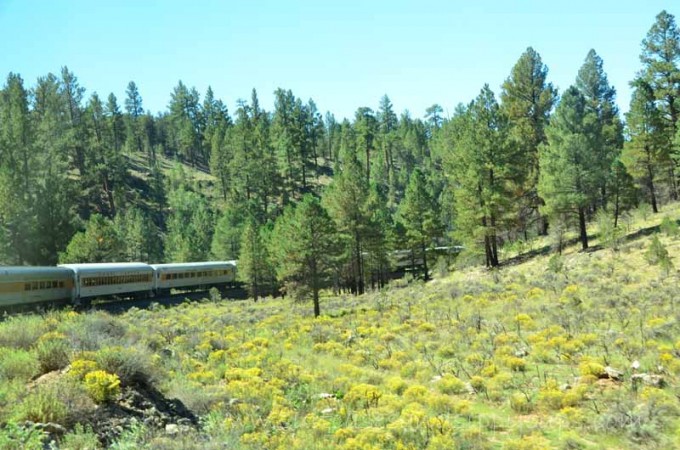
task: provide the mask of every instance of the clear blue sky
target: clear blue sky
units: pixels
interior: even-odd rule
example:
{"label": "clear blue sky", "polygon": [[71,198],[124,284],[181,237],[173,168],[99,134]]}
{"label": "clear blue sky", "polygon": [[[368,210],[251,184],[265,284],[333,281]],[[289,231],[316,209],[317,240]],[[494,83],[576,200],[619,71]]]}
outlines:
{"label": "clear blue sky", "polygon": [[521,53],[530,45],[539,52],[550,69],[550,80],[563,91],[573,80],[590,47],[602,56],[611,83],[617,88],[620,108],[627,111],[630,94],[628,83],[639,69],[640,43],[657,15],[664,8],[676,16],[680,13],[678,0],[589,0],[553,1],[537,0],[323,1],[253,1],[53,0],[0,0],[0,77],[11,71],[20,73],[30,87],[38,77],[66,65],[78,76],[88,95],[96,90],[102,97],[113,91],[122,103],[125,87],[131,79],[138,84],[146,109],[157,112],[166,108],[171,90],[180,79],[204,93],[209,84],[233,113],[237,98],[248,98],[253,87],[257,89],[263,106],[272,109],[274,89],[284,87],[303,99],[313,98],[321,111],[331,110],[338,118],[351,116],[360,105],[376,108],[381,95],[388,93],[398,113],[406,109],[419,118],[430,104],[439,103],[450,113],[458,103],[472,100],[485,82],[496,92]]}

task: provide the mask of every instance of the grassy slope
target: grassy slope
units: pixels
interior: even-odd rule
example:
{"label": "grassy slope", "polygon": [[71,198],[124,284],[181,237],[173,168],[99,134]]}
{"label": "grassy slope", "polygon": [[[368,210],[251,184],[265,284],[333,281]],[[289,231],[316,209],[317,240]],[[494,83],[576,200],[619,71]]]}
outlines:
{"label": "grassy slope", "polygon": [[[136,364],[169,396],[176,396],[204,419],[203,431],[169,438],[158,432],[127,433],[121,440],[140,449],[143,442],[166,448],[353,448],[669,448],[678,446],[680,350],[679,318],[675,305],[680,293],[677,268],[667,273],[643,258],[652,238],[644,230],[658,225],[664,215],[678,219],[680,208],[673,205],[654,217],[631,221],[627,231],[636,238],[624,243],[619,252],[604,250],[582,253],[572,246],[564,254],[560,271],[545,270],[558,265],[545,254],[491,273],[478,268],[460,270],[427,284],[394,285],[389,291],[356,297],[326,297],[322,304],[323,318],[313,319],[310,305],[274,298],[257,303],[245,302],[189,304],[173,308],[129,312],[116,318],[99,313],[63,313],[13,320],[0,324],[0,347],[23,348],[24,365],[0,362],[0,421],[25,419],[33,391],[26,395],[25,381],[45,370],[31,366],[30,360],[44,361],[41,346],[56,340],[66,344],[64,351],[70,360],[94,360],[102,367],[111,348]],[[632,362],[639,361],[639,372],[662,375],[665,388],[632,385]],[[680,268],[680,238],[660,235],[676,266]],[[624,372],[622,381],[607,380],[602,371],[606,365]],[[539,250],[545,243],[538,242],[531,245]]]}

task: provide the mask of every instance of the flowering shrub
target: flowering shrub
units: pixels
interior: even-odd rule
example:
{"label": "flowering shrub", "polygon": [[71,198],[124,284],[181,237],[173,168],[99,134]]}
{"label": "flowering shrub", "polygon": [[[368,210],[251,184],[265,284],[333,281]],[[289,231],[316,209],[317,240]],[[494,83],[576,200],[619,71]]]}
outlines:
{"label": "flowering shrub", "polygon": [[87,373],[84,378],[84,384],[87,392],[94,401],[98,403],[104,403],[113,400],[120,392],[120,380],[117,375],[108,373],[102,370],[98,370]]}

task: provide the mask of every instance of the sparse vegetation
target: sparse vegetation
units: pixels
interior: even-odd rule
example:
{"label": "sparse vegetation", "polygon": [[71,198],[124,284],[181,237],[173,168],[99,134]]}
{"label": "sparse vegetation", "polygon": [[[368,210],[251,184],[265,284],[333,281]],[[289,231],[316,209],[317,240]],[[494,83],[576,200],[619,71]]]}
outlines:
{"label": "sparse vegetation", "polygon": [[[677,271],[656,261],[666,258],[671,265],[680,247],[680,237],[664,233],[621,235],[618,252],[599,250],[583,253],[570,235],[562,254],[548,254],[490,271],[472,267],[442,276],[430,283],[399,281],[384,291],[355,296],[321,295],[325,313],[315,318],[307,305],[294,300],[265,298],[258,302],[207,302],[132,311],[116,317],[100,312],[81,314],[69,311],[13,318],[2,323],[0,411],[0,441],[10,448],[21,440],[28,447],[45,433],[25,427],[26,421],[64,424],[68,431],[57,439],[63,448],[91,448],[98,434],[83,425],[97,403],[120,402],[126,386],[142,383],[179,400],[201,418],[202,427],[159,428],[139,421],[105,443],[113,448],[306,448],[313,441],[321,448],[668,448],[678,445],[674,431],[680,424],[680,409],[676,404],[680,341],[674,303],[679,294]],[[47,342],[60,342],[70,363],[64,376],[52,381],[28,382],[49,367],[38,349]],[[8,333],[20,323],[30,324],[30,331],[12,342]],[[653,231],[661,224],[647,221],[633,223],[633,234],[644,225]],[[665,209],[666,217],[677,217],[677,205]]]}

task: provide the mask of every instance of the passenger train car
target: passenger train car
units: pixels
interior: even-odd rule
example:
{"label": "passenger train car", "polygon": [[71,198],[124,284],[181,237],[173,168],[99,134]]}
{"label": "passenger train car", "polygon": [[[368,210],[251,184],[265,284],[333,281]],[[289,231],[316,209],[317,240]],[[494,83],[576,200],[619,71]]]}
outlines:
{"label": "passenger train car", "polygon": [[150,266],[154,269],[155,278],[154,283],[157,292],[166,292],[173,288],[196,288],[225,285],[231,283],[235,280],[236,272],[235,273],[236,266],[235,261],[228,261],[226,262],[203,262],[176,264],[155,264]]}
{"label": "passenger train car", "polygon": [[150,296],[154,292],[153,267],[143,263],[94,263],[90,264],[65,264],[58,266],[71,270],[75,278],[75,290],[73,300],[77,303],[95,298],[114,296]]}
{"label": "passenger train car", "polygon": [[87,304],[95,298],[112,298],[149,297],[159,294],[169,293],[171,289],[193,290],[227,286],[236,283],[236,261],[166,264],[150,265],[143,263],[114,263],[64,264],[57,267],[18,267],[0,266],[0,309],[11,309],[22,306],[68,302],[75,304]]}
{"label": "passenger train car", "polygon": [[73,300],[74,278],[73,273],[70,269],[55,267],[16,267],[0,266],[0,307],[6,307],[18,305],[27,305],[48,302],[68,302]]}

